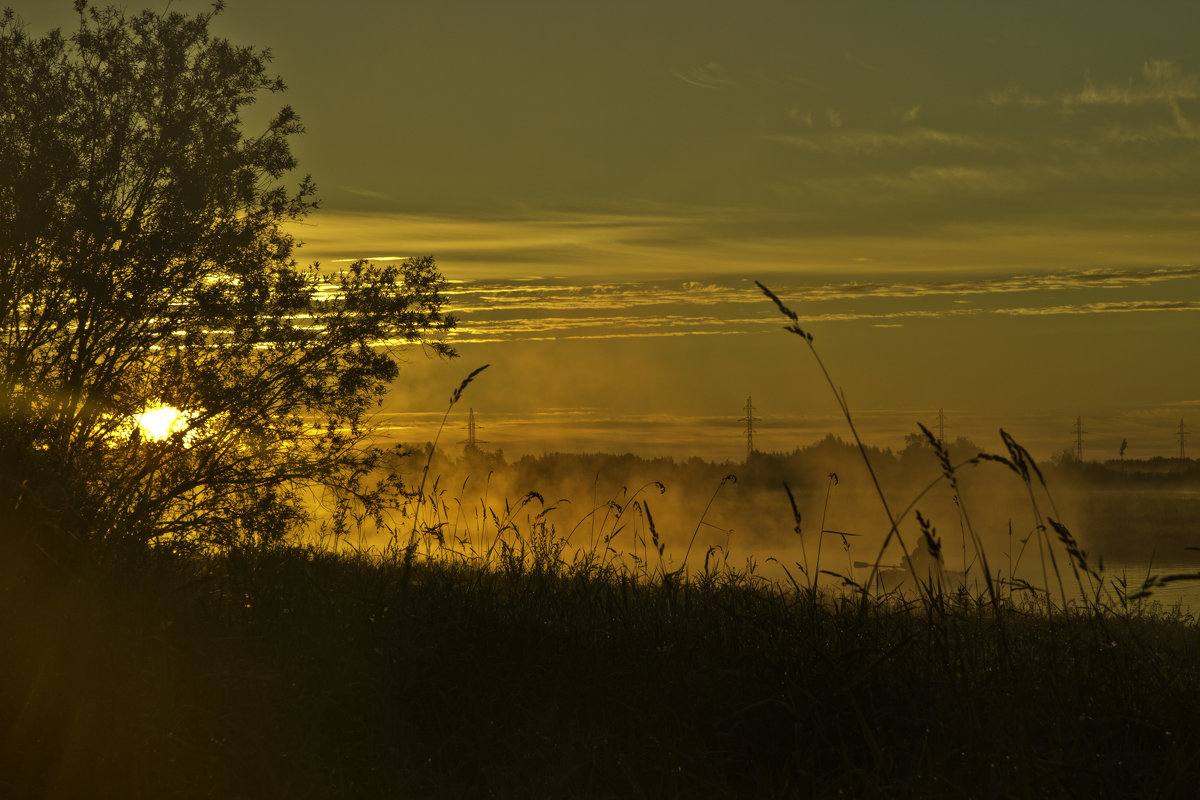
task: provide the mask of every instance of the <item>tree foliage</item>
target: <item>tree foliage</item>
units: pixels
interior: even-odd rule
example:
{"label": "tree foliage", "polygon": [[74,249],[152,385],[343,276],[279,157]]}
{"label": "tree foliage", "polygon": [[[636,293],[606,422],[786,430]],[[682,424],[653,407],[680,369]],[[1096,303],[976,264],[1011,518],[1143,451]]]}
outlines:
{"label": "tree foliage", "polygon": [[[33,526],[81,541],[187,542],[222,545],[283,535],[304,519],[302,498],[331,490],[344,511],[352,501],[363,514],[380,510],[398,487],[369,480],[379,455],[369,444],[370,413],[398,373],[398,345],[421,343],[444,355],[454,354],[441,337],[455,323],[444,308],[444,280],[429,256],[388,265],[362,261],[336,273],[297,264],[291,225],[316,209],[314,184],[306,177],[289,189],[283,181],[296,166],[288,141],[303,130],[297,114],[286,105],[253,136],[243,130],[242,115],[259,99],[285,90],[282,81],[268,72],[270,51],[235,45],[209,32],[220,5],[201,15],[96,9],[78,0],[79,29],[32,37],[10,10],[0,18],[0,515],[27,534]],[[160,403],[183,411],[185,422],[166,440],[153,441],[134,423],[139,413]]]}

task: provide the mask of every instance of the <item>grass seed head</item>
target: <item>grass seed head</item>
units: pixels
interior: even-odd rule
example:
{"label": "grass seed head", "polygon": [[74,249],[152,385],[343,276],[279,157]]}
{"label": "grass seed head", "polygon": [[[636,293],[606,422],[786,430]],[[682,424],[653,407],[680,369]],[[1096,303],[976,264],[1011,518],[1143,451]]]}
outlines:
{"label": "grass seed head", "polygon": [[769,289],[760,282],[754,281],[760,290],[776,304],[780,311],[795,324],[785,326],[785,330],[800,336],[811,344],[813,340],[812,334],[806,332],[800,328],[798,315],[788,307]]}
{"label": "grass seed head", "polygon": [[451,401],[451,405],[457,404],[463,392],[476,376],[489,367],[491,364],[485,364],[471,372],[462,382],[454,392]]}

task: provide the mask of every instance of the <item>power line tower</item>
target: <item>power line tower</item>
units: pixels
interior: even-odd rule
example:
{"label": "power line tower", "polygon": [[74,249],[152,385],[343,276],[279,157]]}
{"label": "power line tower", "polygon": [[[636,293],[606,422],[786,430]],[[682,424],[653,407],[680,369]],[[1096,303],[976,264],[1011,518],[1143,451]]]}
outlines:
{"label": "power line tower", "polygon": [[940,444],[945,445],[945,416],[943,408],[939,408],[938,415],[938,421],[937,425],[938,429],[938,440]]}
{"label": "power line tower", "polygon": [[1185,449],[1185,438],[1187,433],[1184,421],[1181,417],[1178,428],[1179,448],[1179,455],[1180,459],[1186,458]]}
{"label": "power line tower", "polygon": [[469,408],[469,412],[467,428],[467,439],[459,443],[464,444],[464,453],[469,454],[474,454],[479,452],[478,444],[487,443],[482,440],[477,439],[477,427],[473,408]]}
{"label": "power line tower", "polygon": [[1076,439],[1076,459],[1082,463],[1083,458],[1083,435],[1089,432],[1082,428],[1082,418],[1078,415],[1077,417],[1075,429]]}
{"label": "power line tower", "polygon": [[754,445],[754,435],[753,422],[762,420],[753,415],[754,409],[752,402],[752,398],[748,396],[744,409],[745,417],[741,419],[745,424],[745,428],[747,448],[747,459],[748,461],[755,450]]}

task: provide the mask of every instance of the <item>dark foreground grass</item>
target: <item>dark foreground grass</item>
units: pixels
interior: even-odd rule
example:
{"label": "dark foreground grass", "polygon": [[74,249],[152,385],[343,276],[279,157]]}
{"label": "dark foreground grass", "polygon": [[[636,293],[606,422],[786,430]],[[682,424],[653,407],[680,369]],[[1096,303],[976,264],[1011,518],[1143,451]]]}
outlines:
{"label": "dark foreground grass", "polygon": [[1200,775],[1200,631],[1190,618],[1081,611],[1049,615],[963,596],[914,605],[890,599],[823,601],[729,570],[686,583],[681,576],[651,579],[614,567],[533,567],[510,560],[485,569],[444,560],[385,560],[282,548],[206,561],[155,556],[137,564],[70,574],[56,568],[19,569],[8,559],[0,602],[0,796],[9,797],[911,797],[1191,797]]}

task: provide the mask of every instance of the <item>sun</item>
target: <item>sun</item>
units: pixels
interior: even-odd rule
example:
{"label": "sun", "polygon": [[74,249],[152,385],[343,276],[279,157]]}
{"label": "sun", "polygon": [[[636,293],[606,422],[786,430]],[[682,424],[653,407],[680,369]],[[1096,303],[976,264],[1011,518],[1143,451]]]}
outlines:
{"label": "sun", "polygon": [[165,440],[187,423],[187,417],[176,408],[165,405],[159,405],[147,409],[135,417],[136,422],[143,436],[148,440],[159,441]]}

